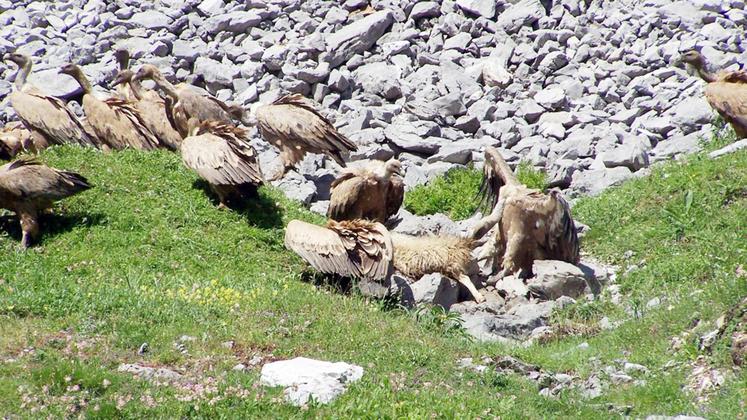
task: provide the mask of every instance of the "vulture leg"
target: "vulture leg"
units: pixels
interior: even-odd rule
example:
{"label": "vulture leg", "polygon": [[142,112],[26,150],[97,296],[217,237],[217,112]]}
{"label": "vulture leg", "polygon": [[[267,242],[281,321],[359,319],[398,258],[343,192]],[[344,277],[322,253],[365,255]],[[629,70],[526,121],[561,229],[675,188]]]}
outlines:
{"label": "vulture leg", "polygon": [[476,303],[481,303],[485,301],[484,296],[478,291],[469,277],[463,274],[459,275],[458,282],[465,286],[469,291],[475,299]]}
{"label": "vulture leg", "polygon": [[28,210],[19,211],[19,216],[22,234],[21,246],[25,249],[30,247],[32,241],[37,238],[39,231],[39,225],[36,211],[32,209]]}

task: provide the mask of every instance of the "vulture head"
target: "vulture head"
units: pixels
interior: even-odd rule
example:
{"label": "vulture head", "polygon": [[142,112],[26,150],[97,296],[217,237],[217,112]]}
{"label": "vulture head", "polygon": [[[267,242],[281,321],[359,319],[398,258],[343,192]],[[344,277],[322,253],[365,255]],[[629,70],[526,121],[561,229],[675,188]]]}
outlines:
{"label": "vulture head", "polygon": [[26,55],[19,53],[7,53],[3,58],[4,61],[10,61],[16,64],[20,68],[24,68],[29,65],[30,65],[31,61],[30,57]]}
{"label": "vulture head", "polygon": [[143,64],[140,68],[135,75],[134,79],[138,81],[150,79],[157,83],[166,80],[160,71],[156,66],[149,64]]}
{"label": "vulture head", "polygon": [[79,83],[83,90],[84,94],[92,92],[92,87],[90,83],[84,73],[80,67],[74,64],[65,64],[60,68],[59,73],[68,75],[75,79]]}
{"label": "vulture head", "polygon": [[691,50],[684,53],[680,56],[679,61],[688,65],[692,66],[696,69],[701,69],[705,67],[705,59],[701,53],[695,50]]}
{"label": "vulture head", "polygon": [[388,179],[392,177],[393,175],[397,175],[404,178],[404,170],[403,172],[402,164],[399,160],[392,158],[387,161],[384,166],[384,176]]}
{"label": "vulture head", "polygon": [[132,80],[135,74],[132,70],[127,69],[125,70],[120,70],[112,81],[111,83],[111,87],[128,83]]}
{"label": "vulture head", "polygon": [[130,57],[129,51],[125,49],[117,49],[114,53],[115,60],[118,64],[120,70],[124,70],[128,69],[129,65]]}

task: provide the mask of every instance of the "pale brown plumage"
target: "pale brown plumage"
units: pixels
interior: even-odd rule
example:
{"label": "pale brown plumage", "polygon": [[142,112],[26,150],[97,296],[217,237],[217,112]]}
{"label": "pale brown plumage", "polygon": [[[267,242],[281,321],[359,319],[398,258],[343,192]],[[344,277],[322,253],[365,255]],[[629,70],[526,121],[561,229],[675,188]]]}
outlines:
{"label": "pale brown plumage", "polygon": [[546,194],[538,190],[528,188],[520,183],[496,149],[488,146],[485,153],[486,159],[484,169],[483,191],[485,199],[493,206],[492,213],[480,221],[471,234],[475,240],[485,235],[493,226],[498,225],[491,240],[492,245],[485,248],[487,254],[480,257],[498,258],[503,269],[503,274],[512,274],[521,271],[524,276],[531,275],[533,261],[547,259],[560,260],[575,264],[579,261],[579,244],[575,227],[568,204],[556,190]]}
{"label": "pale brown plumage", "polygon": [[315,268],[321,272],[372,280],[384,280],[394,269],[408,277],[416,280],[428,273],[440,273],[465,285],[478,303],[484,301],[484,297],[477,290],[467,274],[475,271],[474,262],[471,256],[473,241],[469,239],[447,236],[431,236],[417,237],[389,232],[381,223],[362,220],[337,221],[329,220],[325,228],[297,220],[292,220],[286,229],[285,246],[293,251]]}
{"label": "pale brown plumage", "polygon": [[[135,73],[129,70],[130,56],[129,51],[125,49],[117,49],[114,53],[115,60],[118,65],[118,76],[124,72],[129,72],[131,78]],[[132,87],[128,79],[128,83],[113,83],[115,96],[121,99],[123,99],[134,103],[137,99]]]}
{"label": "pale brown plumage", "polygon": [[10,160],[21,152],[36,153],[49,146],[46,140],[42,135],[35,131],[30,131],[20,122],[8,122],[0,131],[0,159]]}
{"label": "pale brown plumage", "polygon": [[147,79],[153,80],[158,88],[173,100],[173,115],[174,127],[183,138],[189,135],[189,118],[197,118],[200,122],[215,121],[230,123],[235,119],[241,119],[244,110],[236,106],[230,106],[215,98],[198,93],[192,86],[183,83],[175,86],[168,81],[155,66],[147,64],[140,67],[133,80],[137,82]]}
{"label": "pale brown plumage", "polygon": [[182,158],[185,165],[193,170],[208,183],[219,199],[222,207],[234,204],[240,204],[247,198],[256,194],[257,187],[263,183],[263,177],[259,166],[257,153],[247,141],[245,130],[224,122],[212,121],[200,122],[195,118],[191,118],[190,123],[191,135],[184,139],[180,146]]}
{"label": "pale brown plumage", "polygon": [[371,162],[368,166],[361,168],[345,168],[342,173],[331,185],[330,205],[327,214],[330,219],[339,220],[365,219],[384,223],[393,215],[397,213],[403,201],[404,195],[404,183],[401,163],[394,158],[386,162]]}
{"label": "pale brown plumage", "polygon": [[25,249],[38,237],[39,231],[38,215],[43,210],[52,206],[53,202],[73,195],[91,188],[87,180],[82,176],[76,173],[51,168],[29,159],[20,159],[0,167],[0,206],[16,213],[19,217],[22,231],[22,245]]}
{"label": "pale brown plumage", "polygon": [[124,92],[131,97],[130,101],[138,111],[145,127],[159,139],[161,144],[171,150],[176,150],[182,139],[181,135],[172,124],[167,113],[165,100],[154,91],[143,88],[139,82],[134,78],[134,71],[128,69],[119,71],[112,83],[112,85],[120,87],[124,85],[129,87]]}
{"label": "pale brown plumage", "polygon": [[301,95],[297,94],[292,94],[280,98],[271,104],[257,107],[255,114],[258,128],[264,139],[279,149],[283,165],[282,171],[271,179],[279,179],[296,165],[307,153],[324,154],[332,158],[341,166],[345,166],[343,153],[357,150],[356,145],[344,136]]}
{"label": "pale brown plumage", "polygon": [[13,53],[5,55],[5,60],[13,61],[19,68],[15,83],[15,89],[9,96],[10,103],[18,117],[28,129],[45,139],[48,144],[64,144],[69,143],[90,146],[98,146],[98,140],[86,132],[81,122],[62,100],[44,94],[26,81],[32,67],[31,58],[22,54]]}
{"label": "pale brown plumage", "polygon": [[82,70],[77,66],[70,63],[61,68],[60,73],[69,75],[77,81],[84,91],[83,101],[83,108],[86,114],[88,124],[99,139],[103,143],[111,149],[120,150],[128,147],[145,150],[153,150],[162,145],[160,141],[146,126],[138,110],[128,101],[114,97],[101,100],[94,95],[92,87]]}
{"label": "pale brown plumage", "polygon": [[708,65],[704,57],[698,52],[693,50],[685,53],[681,56],[680,60],[690,66],[707,84],[705,88],[705,96],[710,105],[734,128],[738,138],[747,138],[747,71],[743,70],[712,73],[708,70]]}

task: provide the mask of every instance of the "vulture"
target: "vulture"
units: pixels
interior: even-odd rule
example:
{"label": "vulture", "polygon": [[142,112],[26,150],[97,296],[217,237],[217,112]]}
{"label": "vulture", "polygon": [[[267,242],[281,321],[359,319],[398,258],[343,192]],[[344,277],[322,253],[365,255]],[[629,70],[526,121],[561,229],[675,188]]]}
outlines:
{"label": "vulture", "polygon": [[176,129],[183,138],[189,136],[189,128],[188,121],[192,118],[196,118],[201,122],[213,120],[232,124],[232,120],[242,120],[244,112],[239,106],[229,106],[216,98],[199,93],[191,85],[183,83],[176,85],[170,84],[155,66],[147,64],[140,67],[133,79],[136,82],[147,79],[153,80],[158,88],[174,101],[173,110],[173,122]]}
{"label": "vulture", "polygon": [[530,189],[520,183],[500,154],[495,148],[487,147],[485,154],[484,174],[482,187],[483,199],[493,206],[493,211],[474,227],[471,237],[476,240],[486,234],[493,226],[497,225],[495,232],[481,258],[498,258],[502,256],[502,275],[518,273],[525,277],[531,276],[533,261],[545,259],[559,260],[575,264],[579,262],[579,243],[575,226],[568,204],[558,191],[554,190],[547,194],[535,189]]}
{"label": "vulture", "polygon": [[218,196],[220,203],[220,208],[225,208],[232,204],[240,204],[247,198],[256,196],[257,187],[263,183],[263,177],[259,166],[257,153],[247,141],[245,130],[224,122],[211,120],[201,122],[194,117],[189,120],[190,130],[190,135],[182,141],[180,146],[182,158],[185,165],[196,172],[202,178],[208,182],[212,191]]}
{"label": "vulture", "polygon": [[705,96],[711,107],[715,109],[726,122],[730,123],[739,138],[747,138],[747,71],[743,70],[714,73],[709,72],[707,63],[702,54],[692,49],[681,56],[680,60],[694,70],[707,84],[705,88]]}
{"label": "vulture", "polygon": [[26,152],[35,153],[49,146],[45,138],[37,132],[28,130],[21,122],[9,122],[0,131],[0,159],[10,160],[21,152]]}
{"label": "vulture", "polygon": [[300,94],[292,94],[281,97],[271,104],[257,107],[255,114],[256,123],[264,139],[279,149],[284,168],[272,180],[281,178],[309,153],[325,154],[333,159],[341,166],[346,166],[341,153],[358,150],[356,145],[337,131],[333,125],[323,116]]}
{"label": "vulture", "polygon": [[182,139],[181,135],[172,124],[167,113],[165,100],[158,95],[155,91],[145,89],[141,86],[140,82],[135,79],[133,70],[126,69],[119,71],[111,85],[120,87],[127,86],[127,89],[118,89],[130,97],[130,101],[137,110],[146,128],[156,136],[161,142],[165,146],[171,150],[176,150]]}
{"label": "vulture", "polygon": [[374,280],[384,280],[395,270],[412,279],[420,279],[423,275],[431,273],[440,273],[462,284],[467,288],[478,303],[484,301],[484,297],[475,287],[467,273],[475,272],[475,265],[471,253],[474,241],[470,239],[453,236],[426,236],[418,237],[390,232],[381,223],[358,219],[338,222],[330,219],[325,227],[314,225],[298,220],[292,221],[287,225],[284,242],[286,247],[296,253],[314,268],[324,273],[334,273],[339,275]]}
{"label": "vulture", "polygon": [[[128,72],[133,73],[129,70],[130,56],[129,51],[125,49],[118,49],[113,53],[118,66],[118,73],[117,77],[124,72]],[[116,96],[122,99],[133,102],[137,100],[137,99],[133,92],[132,84],[128,83],[114,83]]]}
{"label": "vulture", "polygon": [[83,108],[86,114],[88,123],[92,130],[104,145],[111,149],[119,150],[128,147],[137,149],[150,150],[158,148],[161,142],[146,126],[139,111],[129,102],[123,99],[115,98],[99,99],[94,95],[92,87],[87,78],[79,67],[73,64],[67,64],[61,68],[60,73],[69,75],[75,79],[83,89],[84,93],[83,100]]}
{"label": "vulture", "polygon": [[341,175],[331,184],[331,197],[327,217],[337,221],[345,220],[364,219],[384,223],[393,215],[397,213],[403,201],[404,195],[404,184],[402,166],[400,160],[391,159],[386,162],[377,162],[370,167],[362,168],[347,168],[343,170]]}
{"label": "vulture", "polygon": [[28,248],[33,240],[37,239],[39,232],[39,225],[38,216],[40,212],[52,206],[53,202],[76,194],[92,187],[83,176],[73,172],[64,171],[49,167],[31,159],[20,159],[0,167],[0,206],[16,213],[19,218],[22,231],[21,247]]}
{"label": "vulture", "polygon": [[14,62],[19,68],[15,81],[15,89],[9,96],[10,103],[18,117],[28,129],[34,133],[36,137],[42,137],[49,144],[61,144],[70,143],[95,147],[98,143],[98,139],[90,133],[86,131],[82,123],[61,99],[46,95],[33,86],[26,82],[27,78],[31,71],[32,63],[30,57],[17,53],[5,54],[5,59]]}

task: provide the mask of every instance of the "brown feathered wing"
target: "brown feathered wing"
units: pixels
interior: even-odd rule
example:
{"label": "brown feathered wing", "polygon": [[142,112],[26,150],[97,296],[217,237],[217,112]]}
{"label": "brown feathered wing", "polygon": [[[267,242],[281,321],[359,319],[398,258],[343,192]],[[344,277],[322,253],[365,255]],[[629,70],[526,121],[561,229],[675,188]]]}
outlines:
{"label": "brown feathered wing", "polygon": [[705,96],[710,105],[728,122],[732,125],[739,138],[743,138],[747,137],[747,125],[744,124],[744,119],[747,118],[747,72],[731,72],[724,76],[718,81],[707,84],[705,88]]}
{"label": "brown feathered wing", "polygon": [[72,111],[66,106],[64,102],[56,98],[37,93],[32,89],[25,92],[15,91],[9,95],[9,100],[19,118],[30,129],[40,131],[52,144],[61,144],[70,143],[88,146],[95,146],[99,143],[84,130],[81,123]]}
{"label": "brown feathered wing", "polygon": [[91,186],[85,178],[77,173],[51,168],[32,159],[20,159],[0,167],[0,189],[5,197],[11,197],[16,200],[49,202],[65,198],[91,188]]}
{"label": "brown feathered wing", "polygon": [[393,249],[390,235],[384,226],[378,223],[359,220],[338,222],[330,220],[325,228],[297,220],[292,220],[286,228],[285,241],[285,246],[296,253],[314,268],[324,273],[333,273],[344,276],[376,280],[385,278],[391,270]]}

